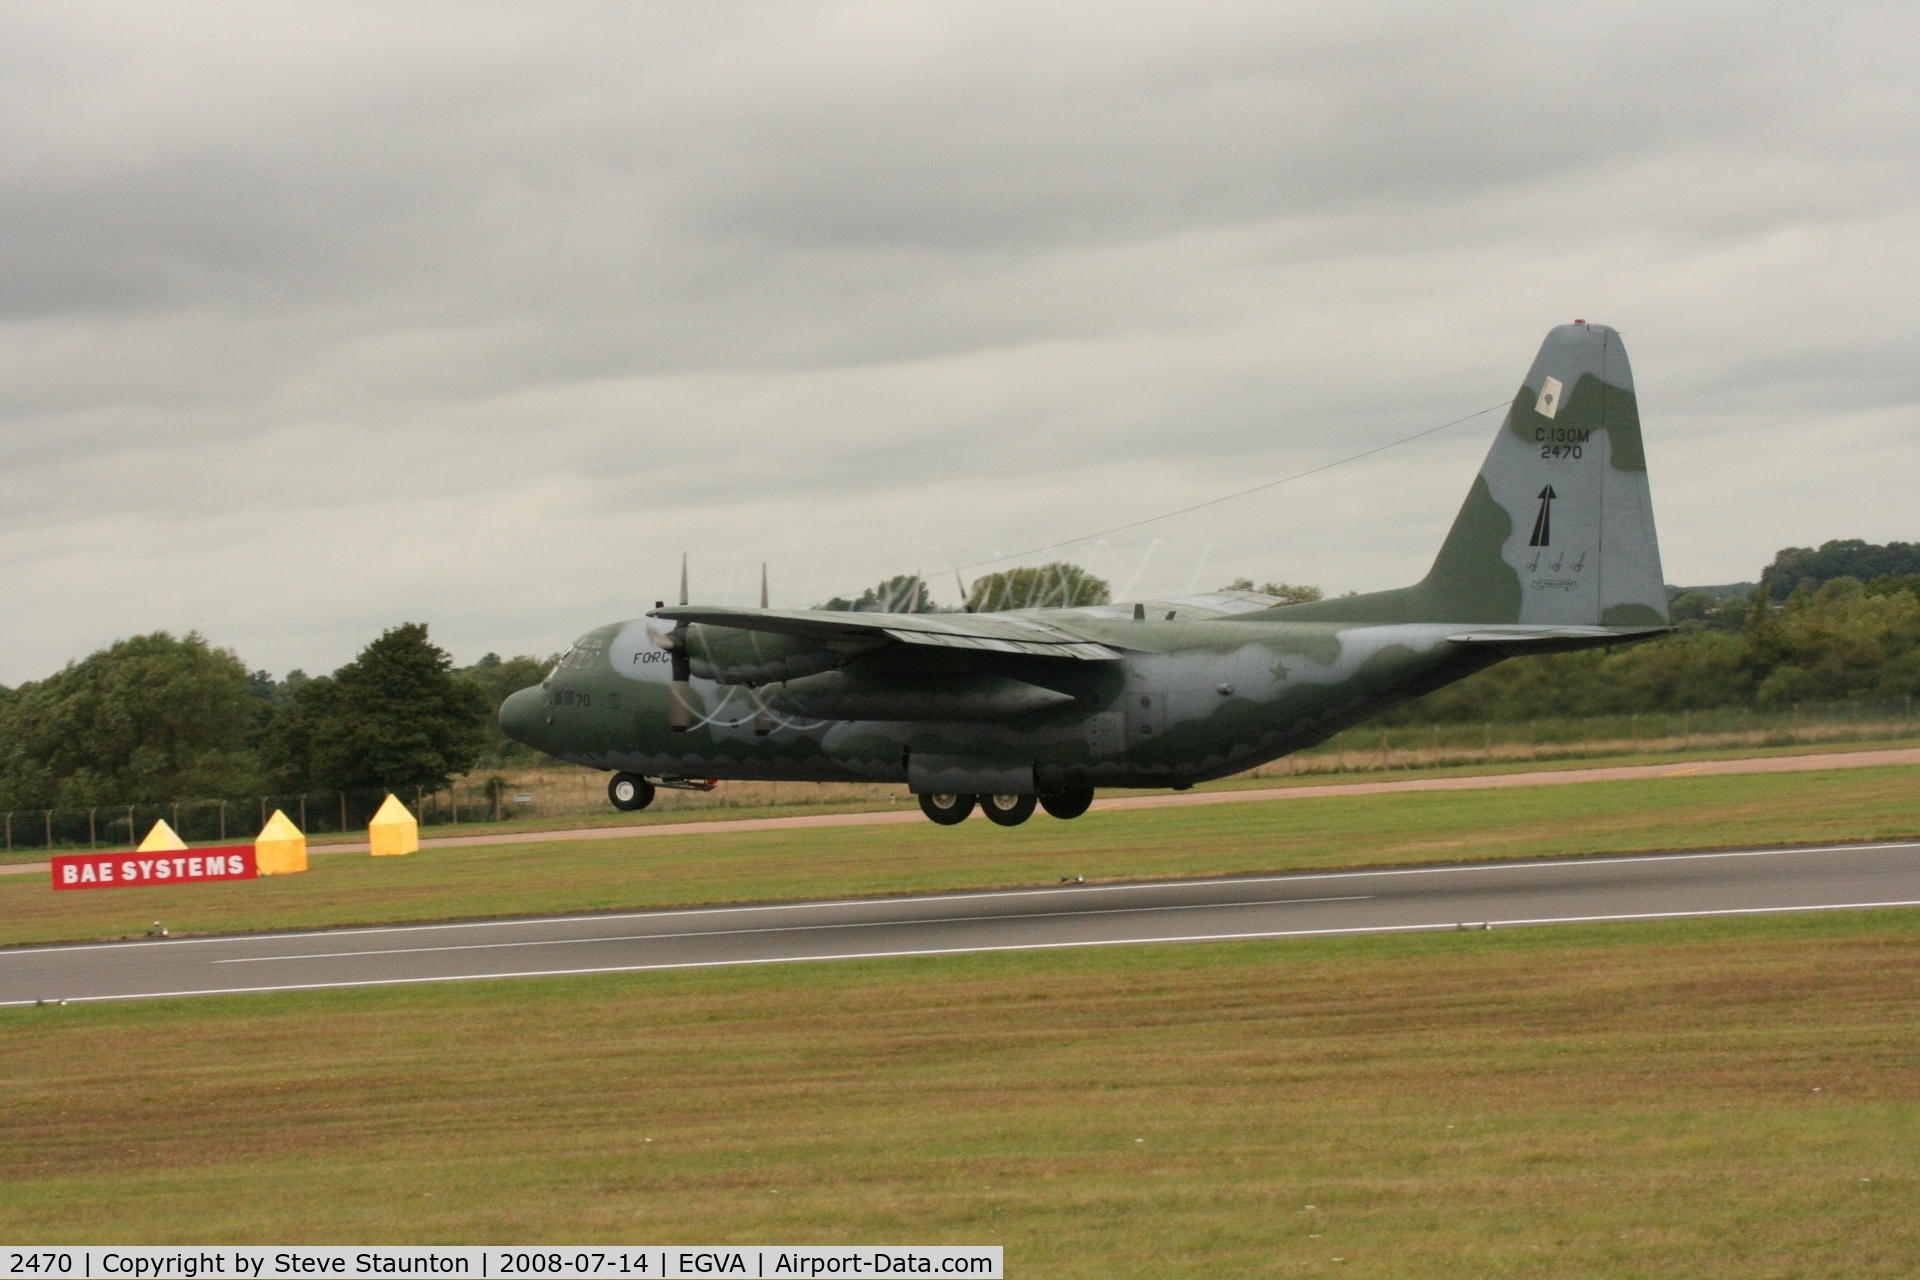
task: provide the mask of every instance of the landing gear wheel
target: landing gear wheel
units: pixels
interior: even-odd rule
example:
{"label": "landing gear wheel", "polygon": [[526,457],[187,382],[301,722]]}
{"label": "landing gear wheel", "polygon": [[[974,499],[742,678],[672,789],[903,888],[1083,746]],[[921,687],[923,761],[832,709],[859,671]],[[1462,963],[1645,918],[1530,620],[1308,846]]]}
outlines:
{"label": "landing gear wheel", "polygon": [[966,819],[974,808],[976,797],[969,795],[943,794],[920,794],[919,802],[924,814],[935,823],[942,825],[957,825]]}
{"label": "landing gear wheel", "polygon": [[646,809],[655,798],[656,788],[643,777],[632,773],[621,772],[614,775],[608,786],[608,797],[614,808],[623,811],[636,811]]}
{"label": "landing gear wheel", "polygon": [[1039,793],[1038,803],[1048,814],[1057,819],[1073,819],[1087,812],[1094,798],[1094,788],[1090,786],[1065,788],[1057,791]]}
{"label": "landing gear wheel", "polygon": [[1030,793],[1017,794],[998,794],[979,797],[982,810],[991,821],[1002,826],[1016,826],[1026,821],[1033,814],[1036,804],[1036,796]]}

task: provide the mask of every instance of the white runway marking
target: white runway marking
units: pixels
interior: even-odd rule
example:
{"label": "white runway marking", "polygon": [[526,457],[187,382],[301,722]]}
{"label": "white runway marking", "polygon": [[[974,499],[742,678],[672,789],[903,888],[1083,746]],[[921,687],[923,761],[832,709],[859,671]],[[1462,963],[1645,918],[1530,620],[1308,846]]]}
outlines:
{"label": "white runway marking", "polygon": [[[229,987],[72,997],[67,1004],[234,994],[270,993],[546,977],[563,977],[840,961],[894,959],[1142,945],[1242,941],[1354,935],[1457,931],[1463,926],[1458,922],[1162,936],[1020,944],[693,961],[544,970]],[[1761,915],[1920,906],[1920,899],[1792,906],[1480,921],[1489,928]],[[33,1006],[35,1000],[0,1001],[0,1007]]]}
{"label": "white runway marking", "polygon": [[742,936],[769,934],[989,922],[1015,923],[1039,919],[1080,918],[1126,914],[1243,908],[1370,900],[1376,895],[1350,895],[1342,896],[1096,909],[1088,911],[1030,913],[1007,915],[943,916],[924,919],[905,919],[678,932],[487,943],[226,958],[211,963],[228,964],[420,954],[639,941]]}

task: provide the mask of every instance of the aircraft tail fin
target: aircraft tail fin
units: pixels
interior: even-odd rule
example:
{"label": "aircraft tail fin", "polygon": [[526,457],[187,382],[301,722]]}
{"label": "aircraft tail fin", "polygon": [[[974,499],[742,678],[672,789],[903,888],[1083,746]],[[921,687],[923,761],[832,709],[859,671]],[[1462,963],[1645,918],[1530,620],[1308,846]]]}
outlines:
{"label": "aircraft tail fin", "polygon": [[1639,628],[1668,626],[1665,590],[1631,369],[1619,333],[1608,326],[1578,322],[1549,331],[1428,574],[1414,587],[1282,608],[1275,616],[1363,622],[1427,622]]}

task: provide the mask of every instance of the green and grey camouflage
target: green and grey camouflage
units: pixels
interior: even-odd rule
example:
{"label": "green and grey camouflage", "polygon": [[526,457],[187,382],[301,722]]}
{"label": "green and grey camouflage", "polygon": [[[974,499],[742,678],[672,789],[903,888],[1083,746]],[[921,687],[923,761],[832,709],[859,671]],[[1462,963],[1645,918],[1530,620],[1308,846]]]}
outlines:
{"label": "green and grey camouflage", "polygon": [[688,605],[657,608],[642,619],[605,625],[582,637],[542,684],[507,699],[500,722],[508,736],[570,761],[614,773],[609,795],[619,808],[643,808],[655,789],[713,779],[906,782],[936,822],[963,820],[976,804],[1005,826],[1025,820],[1038,804],[1061,818],[1084,813],[1096,787],[1182,787],[1232,774],[1301,749],[1509,656],[1625,643],[1670,629],[1632,374],[1617,331],[1578,321],[1548,334],[1427,576],[1408,588],[1294,604],[1252,592],[1228,591],[1141,602],[970,614],[870,613]]}

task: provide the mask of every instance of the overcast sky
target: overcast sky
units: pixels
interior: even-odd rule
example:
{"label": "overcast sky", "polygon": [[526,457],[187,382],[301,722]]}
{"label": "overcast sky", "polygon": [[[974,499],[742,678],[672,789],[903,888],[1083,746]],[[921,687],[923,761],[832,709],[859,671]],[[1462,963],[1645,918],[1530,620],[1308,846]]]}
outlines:
{"label": "overcast sky", "polygon": [[[1635,365],[1668,581],[1750,580],[1780,545],[1920,538],[1920,312],[1913,301],[1920,220],[1920,8],[1910,5],[789,4],[62,4],[0,4],[0,684],[38,678],[121,635],[196,629],[259,668],[331,671],[386,626],[418,619],[464,664],[488,651],[544,653],[675,592],[680,552],[691,552],[695,600],[751,603],[763,559],[781,606],[1066,539],[1330,462],[1510,398],[1548,327],[1582,317],[1620,327]],[[1401,585],[1423,574],[1495,430],[1496,414],[1304,481],[1062,552],[1138,596],[1275,576],[1342,592]]]}

